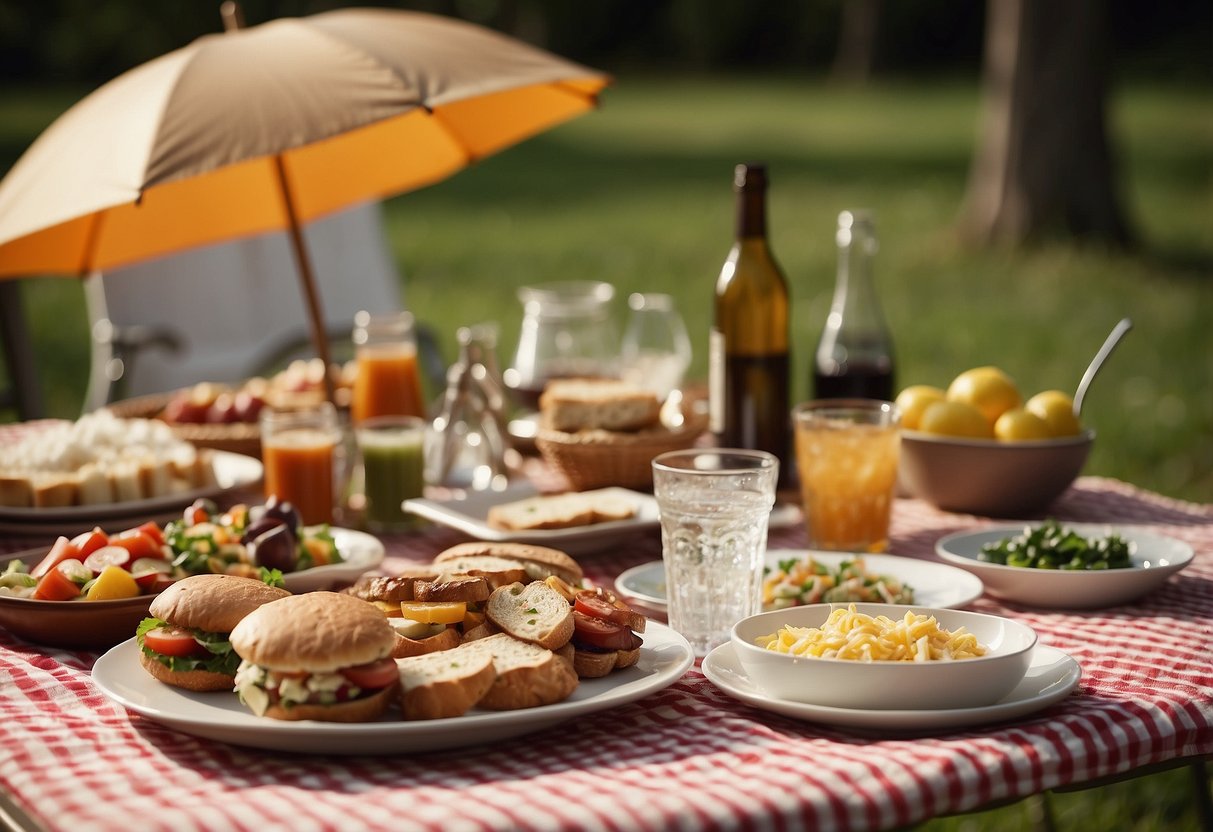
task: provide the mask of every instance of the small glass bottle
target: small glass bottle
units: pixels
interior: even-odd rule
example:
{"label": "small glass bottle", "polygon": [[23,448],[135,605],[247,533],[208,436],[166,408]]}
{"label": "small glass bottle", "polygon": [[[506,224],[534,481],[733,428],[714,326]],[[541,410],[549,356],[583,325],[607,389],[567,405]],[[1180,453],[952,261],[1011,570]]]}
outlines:
{"label": "small glass bottle", "polygon": [[861,211],[842,211],[839,216],[837,233],[838,261],[835,291],[830,311],[815,354],[813,386],[814,398],[860,398],[892,400],[895,391],[894,360],[892,337],[883,316],[874,284],[873,263],[877,247],[874,225],[868,213]]}
{"label": "small glass bottle", "polygon": [[406,311],[381,315],[360,311],[355,317],[355,328],[353,334],[357,370],[351,400],[351,420],[355,425],[371,418],[386,416],[425,416],[426,410],[419,377],[413,315]]}

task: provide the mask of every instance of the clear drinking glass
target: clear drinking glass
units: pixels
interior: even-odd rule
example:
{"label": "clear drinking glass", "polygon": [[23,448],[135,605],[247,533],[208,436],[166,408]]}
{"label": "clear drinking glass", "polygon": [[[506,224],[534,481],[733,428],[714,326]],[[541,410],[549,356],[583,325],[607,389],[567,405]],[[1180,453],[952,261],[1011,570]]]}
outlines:
{"label": "clear drinking glass", "polygon": [[891,511],[897,478],[900,447],[900,413],[892,402],[866,399],[828,399],[799,404],[793,411],[797,464],[810,549],[879,553],[887,548]]}
{"label": "clear drinking glass", "polygon": [[621,344],[621,373],[624,380],[651,390],[664,401],[672,391],[679,389],[684,375],[692,360],[692,346],[683,320],[676,308],[670,295],[655,293],[635,293],[629,296],[630,313]]}
{"label": "clear drinking glass", "polygon": [[762,451],[727,449],[695,449],[663,453],[653,459],[654,489],[660,516],[669,624],[689,641],[697,655],[705,655],[714,647],[728,640],[731,627],[739,620],[760,611],[764,560],[769,516],[774,503],[779,465],[777,457]]}
{"label": "clear drinking glass", "polygon": [[305,526],[333,522],[333,511],[343,470],[342,434],[336,410],[330,402],[324,402],[310,407],[286,410],[266,408],[261,411],[260,422],[264,476],[264,493],[293,503]]}
{"label": "clear drinking glass", "polygon": [[355,432],[363,473],[366,524],[374,531],[389,531],[410,525],[411,521],[402,508],[403,500],[424,496],[424,444],[427,420],[413,416],[383,416],[365,420],[355,428]]}

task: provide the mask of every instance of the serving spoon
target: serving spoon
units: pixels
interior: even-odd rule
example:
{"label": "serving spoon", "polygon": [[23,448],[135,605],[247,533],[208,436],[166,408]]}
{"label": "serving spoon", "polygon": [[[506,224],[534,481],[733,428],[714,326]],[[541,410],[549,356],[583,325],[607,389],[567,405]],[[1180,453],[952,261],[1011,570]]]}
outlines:
{"label": "serving spoon", "polygon": [[1073,400],[1073,412],[1076,417],[1080,417],[1083,401],[1090,385],[1106,360],[1123,337],[1132,327],[1132,320],[1126,317],[1120,320],[1107,337],[1105,341],[1086,369],[1080,382]]}

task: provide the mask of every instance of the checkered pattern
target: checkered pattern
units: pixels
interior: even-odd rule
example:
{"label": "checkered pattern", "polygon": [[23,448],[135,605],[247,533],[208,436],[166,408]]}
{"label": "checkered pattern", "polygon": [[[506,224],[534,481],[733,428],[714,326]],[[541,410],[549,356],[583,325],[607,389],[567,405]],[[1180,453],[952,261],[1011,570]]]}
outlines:
{"label": "checkered pattern", "polygon": [[[1063,521],[1143,523],[1195,547],[1196,560],[1165,587],[1133,605],[1085,613],[1042,612],[982,599],[973,608],[1016,618],[1036,627],[1042,642],[1074,655],[1084,670],[1079,690],[1057,706],[1021,721],[913,739],[863,736],[753,710],[721,693],[695,668],[663,692],[585,720],[493,746],[413,756],[328,758],[258,752],[197,739],[127,713],[101,695],[88,678],[95,655],[37,648],[0,633],[0,784],[31,817],[51,828],[79,830],[307,830],[365,828],[400,830],[754,828],[885,829],[1177,758],[1213,754],[1213,508],[1166,499],[1110,479],[1083,478],[1049,512]],[[892,552],[933,559],[933,542],[943,534],[987,525],[986,519],[940,512],[918,501],[898,500],[893,521]],[[656,534],[581,559],[589,577],[604,583],[629,566],[660,557]],[[387,566],[426,558],[461,539],[449,530],[434,529],[389,539]],[[771,532],[771,547],[802,547],[802,528]],[[7,552],[29,547],[32,541],[9,537],[0,542]]]}

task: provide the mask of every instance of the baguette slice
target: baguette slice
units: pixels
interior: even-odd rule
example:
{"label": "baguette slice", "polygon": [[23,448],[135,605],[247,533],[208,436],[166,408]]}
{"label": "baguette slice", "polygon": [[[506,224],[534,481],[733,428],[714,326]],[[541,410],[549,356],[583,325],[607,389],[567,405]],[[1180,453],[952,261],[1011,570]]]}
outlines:
{"label": "baguette slice", "polygon": [[599,652],[584,650],[574,650],[573,665],[579,678],[599,678],[607,675],[617,669],[622,669],[635,665],[638,661],[640,653],[640,647],[627,650],[618,650],[603,652]]}
{"label": "baguette slice", "polygon": [[422,637],[409,637],[397,631],[396,643],[392,653],[393,658],[399,659],[423,655],[452,649],[458,646],[461,641],[461,637],[456,629],[443,627],[436,634]]}
{"label": "baguette slice", "polygon": [[620,494],[601,489],[593,491],[538,496],[491,507],[487,516],[487,523],[493,527],[508,530],[536,530],[570,528],[606,522],[625,520],[635,516],[637,508],[634,501]]}
{"label": "baguette slice", "polygon": [[94,463],[88,463],[78,470],[79,486],[78,497],[81,505],[89,505],[106,504],[114,502],[113,486],[110,479],[99,466]]}
{"label": "baguette slice", "polygon": [[393,576],[362,576],[351,586],[343,591],[367,601],[396,602],[415,600],[415,583],[421,580],[436,580],[441,574],[442,570],[431,565],[406,566]]}
{"label": "baguette slice", "polygon": [[483,698],[497,678],[493,655],[486,651],[447,650],[397,660],[402,689],[401,706],[406,719],[435,719],[461,716]]}
{"label": "baguette slice", "polygon": [[540,397],[540,409],[545,425],[559,431],[573,432],[581,430],[600,429],[615,431],[633,431],[659,422],[661,403],[653,392],[622,381],[609,379],[564,379],[549,382]]}
{"label": "baguette slice", "polygon": [[74,475],[47,473],[35,476],[33,486],[33,504],[35,508],[55,508],[68,507],[74,505],[78,502],[78,481]]}
{"label": "baguette slice", "polygon": [[490,557],[499,560],[513,561],[521,565],[525,572],[525,577],[516,577],[515,581],[542,580],[554,574],[573,586],[581,585],[584,575],[579,564],[565,552],[552,548],[522,543],[473,541],[456,545],[435,556],[434,562],[448,568],[452,562],[463,564],[470,558]]}
{"label": "baguette slice", "polygon": [[550,650],[557,649],[570,641],[574,630],[572,608],[565,598],[545,583],[534,582],[528,585],[517,583],[495,590],[488,600],[485,610],[488,619],[502,631],[517,638]]}
{"label": "baguette slice", "polygon": [[578,677],[569,662],[549,650],[518,640],[505,633],[501,633],[466,643],[444,655],[484,654],[491,655],[497,678],[479,703],[480,707],[491,710],[510,710],[542,706],[564,701],[578,686]]}

